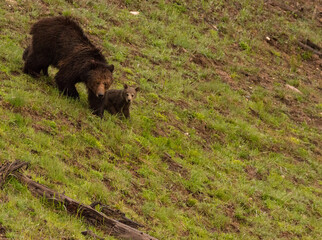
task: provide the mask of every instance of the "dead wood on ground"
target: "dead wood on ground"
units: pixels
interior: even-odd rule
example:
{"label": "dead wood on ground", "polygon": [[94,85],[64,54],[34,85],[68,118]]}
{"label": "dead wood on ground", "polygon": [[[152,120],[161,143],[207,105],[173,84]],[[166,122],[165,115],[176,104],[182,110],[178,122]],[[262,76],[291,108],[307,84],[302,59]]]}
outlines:
{"label": "dead wood on ground", "polygon": [[305,50],[308,51],[313,52],[311,53],[318,55],[321,59],[322,57],[322,52],[320,51],[321,49],[320,47],[309,40],[305,41],[298,41],[298,45]]}
{"label": "dead wood on ground", "polygon": [[107,205],[102,204],[102,203],[97,201],[97,202],[92,203],[90,206],[95,209],[96,206],[99,205],[101,205],[100,206],[99,210],[104,213],[107,217],[110,217],[117,220],[118,221],[136,229],[140,227],[144,227],[144,226],[134,221],[133,221],[125,216],[125,213],[121,212],[120,210],[114,209],[111,207]]}
{"label": "dead wood on ground", "polygon": [[47,201],[52,202],[58,206],[62,206],[70,213],[85,219],[91,224],[99,227],[108,234],[121,239],[142,240],[155,240],[157,239],[142,232],[125,224],[108,217],[103,213],[99,212],[90,206],[82,204],[76,201],[45,186],[34,181],[28,177],[17,171],[22,167],[28,165],[27,163],[20,161],[16,161],[13,163],[7,163],[3,164],[0,168],[0,186],[3,184],[8,176],[11,175],[15,177],[22,183],[26,185],[33,195],[41,198],[45,198]]}

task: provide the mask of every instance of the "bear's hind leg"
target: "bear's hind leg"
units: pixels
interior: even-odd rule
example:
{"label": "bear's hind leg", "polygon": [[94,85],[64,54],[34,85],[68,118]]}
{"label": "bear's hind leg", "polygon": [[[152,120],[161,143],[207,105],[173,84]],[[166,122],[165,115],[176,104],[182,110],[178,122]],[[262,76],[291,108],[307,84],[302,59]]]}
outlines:
{"label": "bear's hind leg", "polygon": [[39,55],[39,56],[35,54],[29,50],[26,50],[28,55],[26,56],[25,57],[26,53],[25,52],[23,58],[25,58],[25,62],[23,70],[23,72],[30,75],[34,77],[39,77],[41,70],[43,70],[43,73],[48,76],[48,68],[49,64],[47,62],[49,61],[43,57]]}
{"label": "bear's hind leg", "polygon": [[47,67],[43,67],[42,70],[42,71],[45,76],[49,76],[48,71],[48,67],[50,66],[45,66]]}
{"label": "bear's hind leg", "polygon": [[37,67],[34,66],[33,62],[29,61],[27,60],[29,59],[27,59],[24,65],[23,72],[32,76],[33,77],[39,77],[40,75],[41,68]]}

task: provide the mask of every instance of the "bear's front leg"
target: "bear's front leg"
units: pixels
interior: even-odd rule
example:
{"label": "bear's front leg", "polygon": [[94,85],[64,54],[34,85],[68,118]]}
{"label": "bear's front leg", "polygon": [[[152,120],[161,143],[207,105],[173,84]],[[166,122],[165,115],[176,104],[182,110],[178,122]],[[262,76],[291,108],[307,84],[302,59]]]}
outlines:
{"label": "bear's front leg", "polygon": [[92,113],[95,115],[101,117],[99,118],[103,118],[104,112],[104,108],[101,107],[101,108],[95,110],[94,109]]}
{"label": "bear's front leg", "polygon": [[129,108],[125,107],[122,109],[122,112],[125,117],[125,118],[129,119],[130,117],[130,113]]}
{"label": "bear's front leg", "polygon": [[79,95],[76,89],[75,85],[71,79],[66,80],[65,78],[62,70],[60,70],[56,75],[55,77],[56,83],[60,92],[61,92],[65,95],[74,98],[74,99],[79,98]]}
{"label": "bear's front leg", "polygon": [[64,87],[59,87],[59,88],[63,94],[67,96],[75,99],[79,99],[79,94],[76,89],[75,85],[68,85],[70,86],[66,86],[63,88]]}
{"label": "bear's front leg", "polygon": [[102,118],[103,117],[104,109],[104,103],[103,99],[97,98],[93,92],[92,91],[88,91],[88,100],[90,108],[91,109],[93,114],[98,116]]}
{"label": "bear's front leg", "polygon": [[112,115],[113,115],[117,114],[117,110],[115,108],[112,104],[107,104],[105,107],[106,110]]}

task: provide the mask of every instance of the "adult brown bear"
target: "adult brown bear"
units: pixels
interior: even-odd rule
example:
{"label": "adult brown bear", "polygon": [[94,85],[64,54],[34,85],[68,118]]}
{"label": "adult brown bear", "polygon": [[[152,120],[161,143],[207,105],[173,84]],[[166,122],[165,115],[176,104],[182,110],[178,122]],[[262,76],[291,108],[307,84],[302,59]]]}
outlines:
{"label": "adult brown bear", "polygon": [[107,90],[113,82],[112,73],[114,69],[114,65],[108,65],[100,50],[94,46],[84,33],[80,26],[72,18],[59,16],[57,17],[44,18],[35,23],[31,29],[32,40],[31,45],[26,48],[23,54],[23,58],[25,62],[23,71],[28,74],[35,77],[39,75],[42,70],[45,75],[48,75],[48,69],[49,65],[56,66],[59,70],[55,77],[55,80],[60,91],[66,95],[75,98],[80,97],[74,85],[79,82],[84,82],[88,90],[88,98],[91,109],[97,114],[97,111]]}

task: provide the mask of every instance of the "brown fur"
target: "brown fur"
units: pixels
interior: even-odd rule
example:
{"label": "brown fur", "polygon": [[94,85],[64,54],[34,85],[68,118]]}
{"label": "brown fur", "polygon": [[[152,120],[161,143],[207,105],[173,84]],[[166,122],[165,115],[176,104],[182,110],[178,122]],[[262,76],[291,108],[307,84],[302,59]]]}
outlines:
{"label": "brown fur", "polygon": [[80,26],[73,20],[68,17],[51,17],[41,19],[32,26],[31,30],[32,40],[31,45],[26,48],[23,54],[23,58],[25,61],[24,68],[24,72],[33,76],[38,76],[42,70],[45,75],[48,75],[48,69],[49,65],[56,66],[59,70],[55,77],[56,82],[59,89],[65,95],[75,98],[80,97],[74,85],[79,82],[83,82],[87,85],[89,104],[96,115],[103,98],[103,97],[113,81],[112,73],[114,69],[114,65],[108,65],[100,50],[93,45],[84,33]]}
{"label": "brown fur", "polygon": [[125,118],[130,118],[130,113],[129,109],[131,104],[136,97],[138,90],[139,92],[139,87],[134,88],[130,87],[126,84],[125,83],[124,88],[125,89],[120,90],[112,89],[107,91],[104,97],[104,99],[103,106],[101,107],[99,115],[102,117],[104,112],[104,110],[106,110],[111,114],[118,114],[122,113],[123,114]]}

